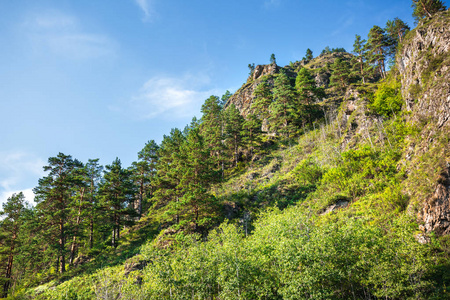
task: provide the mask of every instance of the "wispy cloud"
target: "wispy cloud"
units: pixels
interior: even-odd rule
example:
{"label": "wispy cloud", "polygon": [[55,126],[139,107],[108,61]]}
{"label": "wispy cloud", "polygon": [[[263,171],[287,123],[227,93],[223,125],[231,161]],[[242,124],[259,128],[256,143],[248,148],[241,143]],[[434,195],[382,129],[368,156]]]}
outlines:
{"label": "wispy cloud", "polygon": [[142,11],[143,11],[144,15],[143,21],[151,21],[155,15],[155,12],[153,6],[153,0],[135,0],[136,3]]}
{"label": "wispy cloud", "polygon": [[[161,118],[168,119],[174,119],[190,117],[198,113],[202,103],[212,94],[217,94],[217,90],[208,87],[210,80],[207,75],[199,75],[187,74],[181,77],[156,76],[148,80],[131,100],[126,103],[124,110],[131,112],[136,117],[143,119]],[[111,107],[112,110],[122,110],[119,108],[115,107]]]}
{"label": "wispy cloud", "polygon": [[43,166],[45,165],[45,161],[34,155],[23,151],[18,151],[16,152],[0,152],[0,203],[6,201],[13,193],[17,193],[23,191],[28,201],[32,202],[34,197],[31,186],[37,183],[37,179],[44,175]]}
{"label": "wispy cloud", "polygon": [[348,13],[348,14],[340,18],[336,25],[335,29],[332,31],[330,35],[334,37],[334,36],[338,36],[342,34],[343,32],[354,24],[354,17],[353,13]]}
{"label": "wispy cloud", "polygon": [[13,194],[17,194],[20,192],[22,192],[24,194],[25,198],[26,201],[31,204],[34,204],[34,198],[35,196],[32,188],[27,188],[29,189],[19,190],[14,190],[0,191],[0,205],[6,202],[8,198],[10,198]]}
{"label": "wispy cloud", "polygon": [[269,9],[279,6],[281,2],[281,0],[265,0],[263,6],[265,7],[263,8]]}
{"label": "wispy cloud", "polygon": [[84,59],[95,58],[114,55],[117,49],[117,43],[106,35],[90,32],[83,28],[80,21],[76,17],[57,11],[51,11],[42,13],[30,15],[24,24],[25,29],[31,42],[35,49],[72,59]]}

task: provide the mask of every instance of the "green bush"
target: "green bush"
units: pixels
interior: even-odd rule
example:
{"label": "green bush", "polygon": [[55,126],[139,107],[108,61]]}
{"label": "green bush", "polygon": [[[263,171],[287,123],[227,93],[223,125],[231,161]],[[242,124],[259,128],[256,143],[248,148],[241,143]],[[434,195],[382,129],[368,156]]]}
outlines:
{"label": "green bush", "polygon": [[401,89],[401,83],[395,80],[392,80],[387,82],[381,83],[377,91],[375,92],[372,103],[369,104],[369,108],[373,113],[387,117],[390,117],[397,114],[401,110],[403,102],[400,89]]}

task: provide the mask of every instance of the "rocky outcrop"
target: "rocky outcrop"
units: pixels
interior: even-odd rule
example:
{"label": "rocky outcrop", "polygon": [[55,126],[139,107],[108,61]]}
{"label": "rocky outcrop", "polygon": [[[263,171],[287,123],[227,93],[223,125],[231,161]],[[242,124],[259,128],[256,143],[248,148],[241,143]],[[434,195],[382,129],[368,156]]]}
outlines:
{"label": "rocky outcrop", "polygon": [[[433,232],[439,235],[445,235],[450,234],[450,181],[449,158],[450,144],[447,138],[450,131],[450,33],[450,11],[435,14],[432,19],[426,19],[407,35],[397,56],[397,65],[401,76],[402,86],[402,95],[405,101],[406,109],[410,111],[410,122],[421,128],[421,133],[411,136],[405,158],[408,166],[406,171],[410,175],[405,185],[409,195],[414,198],[413,205],[418,204],[417,212],[419,221],[423,224],[420,227],[424,235],[418,240],[422,242],[426,241],[426,233]],[[441,170],[441,174],[429,170]],[[424,190],[428,192],[417,192]]]}
{"label": "rocky outcrop", "polygon": [[421,230],[425,232],[434,232],[439,235],[446,235],[450,234],[450,165],[448,165],[446,170],[442,172],[439,179],[433,196],[425,202],[422,214],[423,225],[421,225]]}
{"label": "rocky outcrop", "polygon": [[[293,79],[297,77],[297,72],[301,67],[305,67],[311,70],[318,86],[328,88],[330,80],[331,72],[327,66],[332,64],[337,58],[348,60],[352,59],[352,55],[348,53],[329,53],[318,56],[310,61],[302,60],[283,67],[277,66],[276,64],[260,65],[256,66],[253,73],[249,77],[244,85],[230,97],[225,106],[225,109],[233,103],[244,117],[250,113],[252,104],[255,97],[253,93],[256,87],[265,79],[269,85],[273,87],[274,83],[274,76],[282,70]],[[264,127],[262,131],[266,131]]]}
{"label": "rocky outcrop", "polygon": [[237,91],[230,97],[225,106],[225,109],[233,103],[245,118],[251,111],[251,106],[255,97],[254,94],[254,89],[265,80],[267,80],[268,85],[273,86],[274,79],[269,75],[273,75],[278,73],[281,67],[280,67],[275,64],[271,64],[267,65],[260,65],[256,66],[254,71],[252,75],[250,75],[246,83]]}
{"label": "rocky outcrop", "polygon": [[413,114],[416,121],[423,119],[427,119],[431,117],[439,128],[449,124],[450,114],[450,27],[450,12],[446,11],[435,15],[432,20],[427,19],[408,35],[406,40],[398,56],[397,63],[400,72],[403,89],[402,95],[406,102],[406,106]]}
{"label": "rocky outcrop", "polygon": [[280,68],[275,64],[270,64],[268,65],[257,65],[251,77],[254,81],[255,80],[265,75],[273,74],[278,73],[278,72]]}

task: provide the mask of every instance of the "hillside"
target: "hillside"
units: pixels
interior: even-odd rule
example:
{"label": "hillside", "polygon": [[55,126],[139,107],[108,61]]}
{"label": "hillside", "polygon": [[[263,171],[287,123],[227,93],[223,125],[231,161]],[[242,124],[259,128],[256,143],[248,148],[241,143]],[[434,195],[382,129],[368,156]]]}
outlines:
{"label": "hillside", "polygon": [[[383,69],[387,58],[370,61],[338,49],[325,51],[317,57],[298,61],[282,67],[275,62],[254,67],[246,82],[233,94],[208,98],[202,108],[203,117],[192,121],[184,130],[174,129],[159,146],[151,140],[139,154],[139,160],[127,169],[122,168],[118,159],[106,168],[103,179],[99,179],[99,168],[93,160],[86,164],[86,173],[73,173],[70,168],[77,169],[76,159],[64,171],[71,180],[56,186],[60,173],[54,172],[50,186],[43,178],[36,190],[41,200],[21,225],[27,234],[20,238],[24,253],[16,259],[24,269],[15,271],[14,299],[450,299],[447,287],[450,283],[450,31],[450,14],[448,10],[424,19],[395,46],[395,61],[389,70]],[[68,238],[47,242],[62,232],[58,226],[43,229],[35,224],[44,221],[38,217],[49,208],[67,213]],[[70,202],[64,210],[59,206],[67,193]],[[128,205],[117,204],[121,197],[130,201]],[[64,274],[61,262],[67,258],[68,264]],[[61,199],[52,207],[47,199]],[[22,256],[35,255],[35,262]],[[35,247],[43,236],[46,243]],[[58,192],[71,185],[70,192]],[[54,220],[63,220],[60,213]]]}

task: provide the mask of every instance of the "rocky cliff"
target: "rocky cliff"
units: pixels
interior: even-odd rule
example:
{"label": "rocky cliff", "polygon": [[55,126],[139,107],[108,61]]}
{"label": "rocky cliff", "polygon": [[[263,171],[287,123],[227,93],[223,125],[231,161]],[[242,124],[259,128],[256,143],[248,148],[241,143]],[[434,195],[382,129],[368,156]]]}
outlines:
{"label": "rocky cliff", "polygon": [[411,202],[418,214],[419,221],[423,224],[420,227],[425,234],[433,231],[438,234],[450,234],[450,107],[450,11],[445,11],[421,22],[413,31],[408,34],[397,56],[397,65],[401,75],[402,87],[402,94],[406,105],[406,109],[410,111],[409,123],[414,124],[419,133],[411,137],[407,151],[405,155],[408,162],[407,172],[409,173],[406,188],[413,201]]}
{"label": "rocky cliff", "polygon": [[[250,113],[251,105],[255,97],[254,92],[255,89],[261,82],[266,81],[272,88],[273,86],[275,77],[282,69],[288,76],[295,80],[297,73],[301,67],[305,67],[311,70],[314,75],[317,85],[322,87],[327,88],[330,81],[331,71],[329,67],[338,57],[345,60],[351,60],[352,55],[348,53],[328,53],[318,56],[310,61],[302,60],[283,67],[277,66],[276,64],[262,65],[257,65],[253,73],[248,78],[246,83],[237,91],[232,95],[226,104],[225,108],[232,104],[234,104],[244,117]],[[340,95],[341,101],[344,95]]]}

